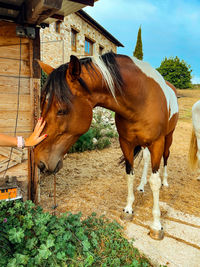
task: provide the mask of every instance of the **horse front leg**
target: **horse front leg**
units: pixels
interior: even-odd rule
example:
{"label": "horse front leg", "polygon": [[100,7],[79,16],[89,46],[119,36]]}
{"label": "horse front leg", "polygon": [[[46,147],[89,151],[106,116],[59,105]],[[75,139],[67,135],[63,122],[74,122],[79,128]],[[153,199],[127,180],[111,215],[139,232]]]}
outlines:
{"label": "horse front leg", "polygon": [[127,182],[128,193],[127,198],[127,203],[124,209],[123,210],[122,218],[124,219],[131,220],[133,217],[133,210],[132,206],[135,199],[133,191],[135,176],[133,168],[133,158],[134,154],[133,153],[133,149],[131,149],[131,144],[122,138],[120,137],[119,139],[121,148],[125,159],[126,172]]}
{"label": "horse front leg", "polygon": [[127,200],[127,204],[123,211],[127,214],[132,216],[129,217],[132,217],[133,211],[133,210],[132,206],[135,199],[133,191],[133,188],[135,177],[132,166],[131,165],[127,159],[126,162],[126,168],[127,184],[128,191]]}
{"label": "horse front leg", "polygon": [[137,188],[138,191],[143,192],[144,192],[144,187],[147,183],[147,175],[148,169],[150,158],[150,153],[147,147],[145,149],[144,148],[142,152],[143,154],[143,158],[144,162],[143,171],[140,184],[139,185]]}
{"label": "horse front leg", "polygon": [[161,138],[155,142],[149,147],[151,155],[152,171],[152,173],[149,180],[151,189],[153,194],[153,207],[152,212],[153,218],[153,222],[150,228],[150,236],[155,239],[159,240],[163,239],[164,235],[163,227],[162,226],[160,220],[159,196],[159,193],[161,185],[161,180],[160,176],[159,171],[160,164],[164,149],[164,137]]}

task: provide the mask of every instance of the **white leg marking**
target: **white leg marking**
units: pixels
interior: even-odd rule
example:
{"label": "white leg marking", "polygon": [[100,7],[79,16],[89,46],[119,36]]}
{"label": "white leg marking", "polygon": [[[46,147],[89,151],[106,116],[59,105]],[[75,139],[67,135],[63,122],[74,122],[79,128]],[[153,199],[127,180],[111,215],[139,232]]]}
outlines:
{"label": "white leg marking", "polygon": [[159,200],[159,190],[161,186],[161,180],[159,174],[159,172],[155,172],[157,173],[152,173],[150,179],[150,184],[153,194],[153,207],[152,211],[153,217],[153,222],[152,227],[153,229],[158,231],[161,230],[162,227],[160,221],[160,217]]}
{"label": "white leg marking", "polygon": [[168,184],[167,177],[168,179],[167,166],[164,166],[163,180],[162,185],[168,187],[169,186]]}
{"label": "white leg marking", "polygon": [[132,205],[134,201],[135,197],[134,199],[133,186],[133,184],[135,176],[134,174],[130,174],[129,176],[127,173],[128,193],[127,200],[127,204],[125,208],[124,207],[124,212],[131,214],[133,213]]}
{"label": "white leg marking", "polygon": [[143,156],[144,164],[143,171],[140,184],[137,188],[138,191],[144,192],[144,187],[147,183],[147,175],[148,169],[150,158],[150,153],[148,149],[149,148],[145,148],[144,150],[143,148]]}

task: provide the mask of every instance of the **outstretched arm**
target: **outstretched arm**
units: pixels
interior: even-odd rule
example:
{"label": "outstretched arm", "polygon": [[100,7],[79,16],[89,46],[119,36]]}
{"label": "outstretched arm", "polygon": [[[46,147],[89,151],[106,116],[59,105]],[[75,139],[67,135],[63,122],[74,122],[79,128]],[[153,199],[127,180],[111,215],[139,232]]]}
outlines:
{"label": "outstretched arm", "polygon": [[46,122],[41,118],[40,118],[37,123],[35,127],[34,132],[26,139],[25,140],[21,137],[17,137],[9,136],[4,134],[0,134],[0,146],[21,147],[29,147],[34,146],[38,144],[46,138],[48,136],[45,134],[41,136],[40,135],[41,133],[44,128]]}

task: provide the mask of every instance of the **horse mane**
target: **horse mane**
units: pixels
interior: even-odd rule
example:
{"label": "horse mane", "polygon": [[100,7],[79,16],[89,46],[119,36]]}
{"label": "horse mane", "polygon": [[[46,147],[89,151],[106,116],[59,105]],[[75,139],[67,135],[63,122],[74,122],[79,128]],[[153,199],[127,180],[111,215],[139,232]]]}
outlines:
{"label": "horse mane", "polygon": [[[108,52],[100,56],[87,57],[80,59],[81,66],[85,66],[88,72],[92,75],[98,75],[94,68],[93,63],[100,72],[112,95],[115,98],[116,89],[121,92],[121,89],[124,84],[122,77],[120,73],[119,67],[115,58],[121,56],[116,54],[112,52]],[[41,109],[43,109],[44,104],[46,99],[47,101],[48,99],[47,112],[52,102],[53,96],[55,96],[58,102],[62,103],[63,102],[70,106],[73,95],[68,84],[66,80],[66,72],[68,68],[69,63],[66,63],[53,70],[53,71],[48,77],[42,89]],[[78,80],[80,84],[86,91],[90,93],[90,91],[85,81],[80,77]]]}
{"label": "horse mane", "polygon": [[101,56],[95,56],[83,58],[79,61],[82,63],[80,64],[85,66],[88,72],[92,75],[97,74],[92,64],[93,63],[97,68],[100,72],[105,82],[114,98],[115,98],[116,89],[120,91],[121,93],[121,89],[124,84],[122,77],[120,73],[119,67],[115,58],[121,56],[116,54],[112,52],[107,52],[109,53],[106,53]]}
{"label": "horse mane", "polygon": [[62,64],[62,65],[52,71],[48,77],[42,89],[41,96],[42,96],[41,101],[41,109],[43,109],[45,101],[48,100],[47,111],[48,111],[50,107],[52,102],[53,96],[55,96],[60,103],[64,102],[68,104],[69,105],[71,104],[72,94],[71,90],[70,90],[66,80],[66,72],[68,68],[68,64]]}

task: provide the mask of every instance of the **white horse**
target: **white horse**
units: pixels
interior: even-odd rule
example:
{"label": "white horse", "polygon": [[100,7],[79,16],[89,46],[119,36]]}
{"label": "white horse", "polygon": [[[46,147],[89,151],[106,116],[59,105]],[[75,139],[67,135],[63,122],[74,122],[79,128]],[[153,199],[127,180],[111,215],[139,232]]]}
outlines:
{"label": "white horse", "polygon": [[[198,167],[198,171],[199,175],[200,175],[200,100],[193,105],[192,110],[192,123],[193,125],[191,139],[190,143],[189,156],[189,164],[192,170],[193,170]],[[200,180],[200,176],[197,179]]]}
{"label": "white horse", "polygon": [[[138,191],[143,192],[144,192],[144,187],[147,183],[147,176],[148,168],[150,160],[150,153],[148,149],[149,148],[143,148],[142,151],[143,155],[143,159],[144,163],[143,171],[140,183],[138,187],[137,188]],[[168,187],[168,182],[167,180],[168,176],[167,169],[167,165],[164,166],[163,178],[162,185]]]}

